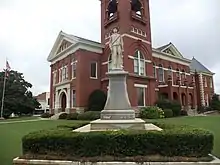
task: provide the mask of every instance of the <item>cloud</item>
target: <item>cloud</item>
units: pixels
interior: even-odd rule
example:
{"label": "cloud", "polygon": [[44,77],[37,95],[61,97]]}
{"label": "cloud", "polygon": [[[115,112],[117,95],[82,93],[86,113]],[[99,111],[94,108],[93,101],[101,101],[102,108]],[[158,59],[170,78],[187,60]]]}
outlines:
{"label": "cloud", "polygon": [[[60,30],[72,34],[100,42],[101,19],[100,18],[100,0],[82,0],[78,1],[66,0],[31,0],[0,0],[0,18],[1,22],[0,31],[0,47],[1,59],[8,58],[12,68],[23,73],[26,79],[33,84],[33,89],[34,94],[46,91],[49,91],[49,87],[50,69],[49,64],[46,60],[51,49]],[[184,0],[180,1],[172,0],[150,0],[152,38],[154,47],[160,46],[169,42],[173,42],[183,55],[188,58],[195,57],[210,69],[216,72],[215,79],[216,90],[220,93],[220,80],[219,76],[220,66],[219,58],[220,51],[217,46],[220,45],[220,37],[219,10],[216,9],[220,4],[219,0]],[[4,68],[4,60],[0,60],[0,68]]]}

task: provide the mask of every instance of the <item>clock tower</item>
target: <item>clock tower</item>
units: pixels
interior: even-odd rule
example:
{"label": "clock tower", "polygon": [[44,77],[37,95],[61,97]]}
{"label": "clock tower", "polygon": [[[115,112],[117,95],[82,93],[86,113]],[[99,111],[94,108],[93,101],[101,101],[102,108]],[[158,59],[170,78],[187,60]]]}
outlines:
{"label": "clock tower", "polygon": [[[144,93],[146,97],[150,94],[153,99],[149,99],[144,100],[146,105],[152,105],[154,101],[155,96],[152,96],[152,93],[155,94],[155,78],[153,78],[152,50],[151,37],[150,21],[149,0],[101,0],[101,44],[105,45],[104,52],[102,58],[102,72],[101,74],[103,79],[106,79],[106,74],[111,68],[111,52],[108,44],[112,29],[116,27],[119,31],[122,36],[124,45],[123,60],[124,70],[130,73],[127,79],[129,97],[131,102],[131,104],[135,106],[136,103],[131,100],[136,96],[131,96],[131,93],[135,93],[136,89],[133,89],[136,81],[142,84],[146,89]],[[105,87],[108,83],[103,82]]]}

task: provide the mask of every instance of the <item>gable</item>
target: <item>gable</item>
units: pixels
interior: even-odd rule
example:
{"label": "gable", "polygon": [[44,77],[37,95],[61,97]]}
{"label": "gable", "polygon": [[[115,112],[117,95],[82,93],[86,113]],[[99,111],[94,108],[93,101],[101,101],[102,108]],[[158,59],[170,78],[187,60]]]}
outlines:
{"label": "gable", "polygon": [[169,44],[162,46],[156,49],[163,53],[169,54],[169,55],[181,58],[183,58],[182,54],[181,54],[175,46],[170,42]]}
{"label": "gable", "polygon": [[63,51],[69,48],[73,43],[70,42],[64,39],[60,42],[60,46],[59,46],[57,51],[56,54],[58,54]]}

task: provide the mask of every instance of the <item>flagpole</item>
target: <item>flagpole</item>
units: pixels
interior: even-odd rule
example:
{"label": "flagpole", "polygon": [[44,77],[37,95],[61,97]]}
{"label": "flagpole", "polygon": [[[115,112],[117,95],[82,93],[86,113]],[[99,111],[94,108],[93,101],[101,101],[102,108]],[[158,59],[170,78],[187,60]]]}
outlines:
{"label": "flagpole", "polygon": [[6,79],[6,72],[7,72],[5,69],[5,74],[4,79],[3,90],[2,99],[1,112],[0,119],[3,118],[3,114],[4,104],[5,93]]}

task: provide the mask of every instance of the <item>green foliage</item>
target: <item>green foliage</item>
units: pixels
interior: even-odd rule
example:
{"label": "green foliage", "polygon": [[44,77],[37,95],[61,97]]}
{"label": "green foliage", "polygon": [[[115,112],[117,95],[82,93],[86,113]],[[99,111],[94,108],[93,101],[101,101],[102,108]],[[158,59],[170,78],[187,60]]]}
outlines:
{"label": "green foliage", "polygon": [[164,112],[164,116],[165,118],[169,118],[173,117],[173,113],[172,109],[164,109],[163,112]]}
{"label": "green foliage", "polygon": [[67,115],[67,120],[77,120],[78,114],[79,113],[74,112],[76,113],[71,113]]}
{"label": "green foliage", "polygon": [[205,130],[198,129],[185,126],[181,126],[168,126],[162,131],[131,131],[127,130],[113,131],[99,132],[79,133],[75,132],[75,133],[68,129],[42,131],[36,132],[31,133],[23,137],[22,141],[23,151],[24,154],[33,155],[42,155],[65,156],[78,158],[83,157],[108,156],[122,157],[133,156],[161,155],[164,156],[178,156],[199,157],[206,156],[212,151],[213,147],[213,134]]}
{"label": "green foliage", "polygon": [[53,116],[53,114],[47,113],[43,113],[41,116],[41,118],[51,118],[49,117]]}
{"label": "green foliage", "polygon": [[144,119],[155,119],[164,118],[164,113],[162,109],[154,106],[150,107],[147,107],[141,108],[140,113],[140,117]]}
{"label": "green foliage", "polygon": [[[35,109],[35,108],[39,108],[40,105],[38,101],[34,98],[33,97],[32,92],[29,91],[32,86],[33,85],[26,81],[25,80],[23,74],[12,70],[11,72],[10,70],[9,76],[6,80],[5,94],[4,109],[3,115],[7,118],[8,117],[13,113],[17,115],[32,114]],[[4,76],[5,74],[4,72],[0,72],[0,89],[3,89]],[[2,90],[0,90],[0,96],[2,96]],[[2,104],[1,101],[0,99],[0,104]]]}
{"label": "green foliage", "polygon": [[67,119],[68,114],[67,113],[63,113],[59,115],[59,119]]}
{"label": "green foliage", "polygon": [[90,123],[88,122],[79,122],[77,123],[71,123],[62,125],[58,125],[57,128],[60,128],[69,129],[73,130],[86,125]]}
{"label": "green foliage", "polygon": [[103,110],[106,102],[107,97],[105,93],[101,90],[95,90],[90,94],[88,102],[88,111],[99,111]]}
{"label": "green foliage", "polygon": [[210,103],[211,108],[214,110],[216,110],[220,111],[220,101],[217,94],[214,94]]}
{"label": "green foliage", "polygon": [[178,101],[174,101],[168,100],[164,99],[166,100],[160,100],[156,102],[156,105],[161,108],[164,109],[172,109],[173,113],[173,115],[174,117],[179,116],[180,116],[181,106],[181,105]]}
{"label": "green foliage", "polygon": [[80,120],[95,120],[100,118],[100,111],[88,111],[84,113],[78,115],[77,119]]}

